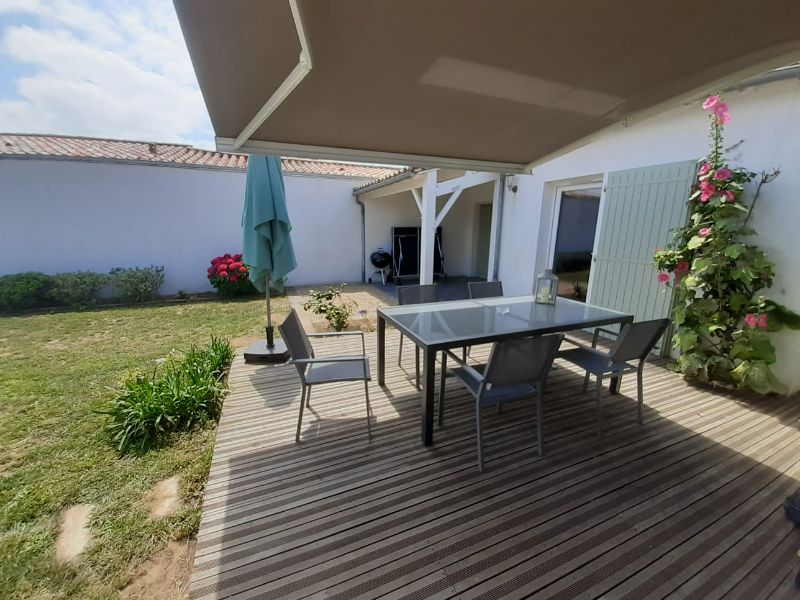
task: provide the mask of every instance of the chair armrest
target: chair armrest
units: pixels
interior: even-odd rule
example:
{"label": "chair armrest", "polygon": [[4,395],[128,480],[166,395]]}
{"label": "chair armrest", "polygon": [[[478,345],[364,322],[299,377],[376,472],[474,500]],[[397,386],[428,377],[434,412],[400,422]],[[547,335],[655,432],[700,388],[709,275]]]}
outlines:
{"label": "chair armrest", "polygon": [[[619,332],[608,329],[601,327],[597,327],[593,333],[592,342],[592,348],[596,348],[600,332],[601,332],[617,337],[619,336]],[[580,346],[582,344],[575,344]]]}
{"label": "chair armrest", "polygon": [[444,350],[458,365],[463,371],[478,382],[482,382],[484,378],[482,374],[472,367],[469,364],[462,360],[450,350]]}
{"label": "chair armrest", "polygon": [[327,363],[350,362],[362,362],[368,360],[368,356],[362,355],[360,356],[342,356],[324,357],[304,359],[294,359],[291,361],[295,364],[312,364]]}
{"label": "chair armrest", "polygon": [[364,333],[363,331],[341,331],[339,332],[308,333],[307,332],[307,337],[312,338],[338,337],[341,336],[354,336],[358,335],[361,336],[362,348],[362,353],[366,355]]}
{"label": "chair armrest", "polygon": [[363,331],[343,331],[341,332],[333,332],[311,333],[306,333],[307,337],[325,337],[348,336],[359,335],[363,337],[364,334]]}

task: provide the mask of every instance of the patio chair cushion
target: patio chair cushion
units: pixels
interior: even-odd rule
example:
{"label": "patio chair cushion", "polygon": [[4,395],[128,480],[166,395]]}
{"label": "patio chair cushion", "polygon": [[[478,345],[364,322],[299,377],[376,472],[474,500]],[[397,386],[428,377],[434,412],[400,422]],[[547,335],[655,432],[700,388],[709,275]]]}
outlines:
{"label": "patio chair cushion", "polygon": [[[536,387],[529,384],[512,384],[514,385],[499,386],[493,387],[485,391],[481,400],[481,405],[492,404],[496,404],[535,396],[536,392]],[[477,396],[480,382],[475,379],[471,374],[461,367],[454,367],[449,371],[466,386],[473,396]],[[469,365],[474,369],[482,374],[486,365]]]}
{"label": "patio chair cushion", "polygon": [[626,370],[635,370],[635,367],[623,362],[619,363],[610,363],[609,356],[607,353],[600,350],[583,347],[565,349],[557,353],[557,357],[572,363],[593,374],[617,373]]}
{"label": "patio chair cushion", "polygon": [[[364,357],[356,355],[351,357],[335,357],[338,358],[352,358],[357,360],[342,362],[322,362],[310,364],[306,373],[306,382],[309,384],[315,384],[345,381],[362,381],[365,379],[364,374],[364,363],[366,363],[366,379],[371,381],[371,376],[368,357]],[[324,361],[324,357],[318,357],[318,360]]]}

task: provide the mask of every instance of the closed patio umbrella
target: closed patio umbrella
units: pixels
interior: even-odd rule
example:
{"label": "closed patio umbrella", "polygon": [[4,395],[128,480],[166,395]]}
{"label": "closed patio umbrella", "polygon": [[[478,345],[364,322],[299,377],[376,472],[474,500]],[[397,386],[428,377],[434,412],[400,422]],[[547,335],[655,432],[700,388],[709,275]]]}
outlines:
{"label": "closed patio umbrella", "polygon": [[272,283],[282,284],[289,272],[296,268],[296,261],[290,235],[291,227],[286,204],[285,191],[281,170],[280,158],[272,156],[250,155],[248,163],[245,194],[242,217],[243,237],[243,260],[250,268],[250,278],[256,288],[265,293],[267,318],[266,341],[255,342],[245,353],[245,360],[250,361],[275,362],[286,360],[288,356],[283,342],[275,343],[271,314],[270,289]]}

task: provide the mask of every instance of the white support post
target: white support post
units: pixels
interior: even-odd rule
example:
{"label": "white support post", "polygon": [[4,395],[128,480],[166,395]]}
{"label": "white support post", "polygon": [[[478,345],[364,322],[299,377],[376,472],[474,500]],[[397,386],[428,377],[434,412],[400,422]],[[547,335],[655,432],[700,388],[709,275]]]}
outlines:
{"label": "white support post", "polygon": [[436,223],[436,171],[430,171],[422,188],[421,209],[421,232],[420,255],[420,284],[425,285],[433,283],[433,276]]}
{"label": "white support post", "polygon": [[421,215],[423,211],[422,204],[420,196],[418,189],[414,188],[410,190],[420,213]]}
{"label": "white support post", "polygon": [[494,181],[492,197],[492,213],[490,231],[490,236],[487,271],[487,281],[494,281],[498,275],[495,271],[496,258],[498,249],[497,244],[499,237],[499,233],[500,221],[499,217],[500,213],[500,203],[502,179],[499,178]]}

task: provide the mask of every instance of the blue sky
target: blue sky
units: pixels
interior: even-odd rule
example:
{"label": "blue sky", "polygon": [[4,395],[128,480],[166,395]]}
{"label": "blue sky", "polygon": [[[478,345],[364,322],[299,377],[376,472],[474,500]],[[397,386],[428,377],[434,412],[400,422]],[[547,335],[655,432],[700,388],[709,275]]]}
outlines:
{"label": "blue sky", "polygon": [[48,133],[187,143],[203,147],[213,147],[213,133],[180,30],[171,0],[0,0],[0,132]]}

